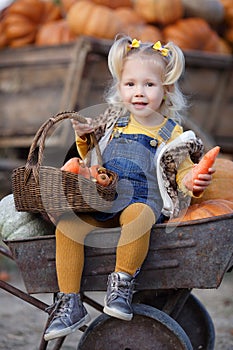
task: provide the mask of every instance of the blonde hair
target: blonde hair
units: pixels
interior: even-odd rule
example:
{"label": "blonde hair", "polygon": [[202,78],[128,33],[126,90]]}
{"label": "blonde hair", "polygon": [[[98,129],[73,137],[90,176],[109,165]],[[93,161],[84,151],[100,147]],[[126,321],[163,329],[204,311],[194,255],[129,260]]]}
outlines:
{"label": "blonde hair", "polygon": [[180,48],[170,41],[162,47],[168,50],[168,54],[166,57],[162,55],[161,51],[153,49],[153,43],[148,42],[142,43],[136,48],[132,48],[132,39],[128,36],[122,35],[124,36],[118,36],[110,49],[108,57],[108,66],[113,79],[112,84],[106,94],[106,101],[111,104],[122,104],[121,97],[117,88],[120,81],[123,68],[126,59],[133,57],[141,57],[146,59],[150,58],[158,65],[162,67],[162,74],[161,78],[166,92],[166,95],[160,106],[160,113],[172,119],[180,121],[180,113],[185,109],[186,105],[185,99],[178,85],[178,81],[184,71],[185,63],[184,55]]}

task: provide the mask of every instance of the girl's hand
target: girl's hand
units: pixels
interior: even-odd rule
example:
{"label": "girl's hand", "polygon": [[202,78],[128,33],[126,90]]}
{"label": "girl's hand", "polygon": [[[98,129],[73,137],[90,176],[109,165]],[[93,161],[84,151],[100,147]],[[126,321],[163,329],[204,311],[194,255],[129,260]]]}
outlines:
{"label": "girl's hand", "polygon": [[71,120],[71,121],[73,128],[78,136],[81,137],[94,131],[94,129],[92,125],[92,119],[90,118],[86,118],[87,122],[88,123],[81,123],[76,120],[72,119]]}
{"label": "girl's hand", "polygon": [[209,168],[207,174],[200,174],[198,175],[198,179],[195,179],[193,182],[193,172],[192,170],[187,173],[184,177],[183,179],[183,183],[188,190],[193,192],[194,197],[195,196],[199,196],[210,184],[212,180],[212,175],[215,171],[215,169],[213,168]]}

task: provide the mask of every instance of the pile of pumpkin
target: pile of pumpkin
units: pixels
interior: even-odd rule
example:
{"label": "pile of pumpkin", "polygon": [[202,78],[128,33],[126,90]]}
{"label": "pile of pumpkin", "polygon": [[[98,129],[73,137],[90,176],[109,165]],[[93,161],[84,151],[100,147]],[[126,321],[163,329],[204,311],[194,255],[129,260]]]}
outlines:
{"label": "pile of pumpkin", "polygon": [[201,50],[226,54],[232,53],[233,45],[233,4],[232,0],[119,0],[15,0],[10,7],[1,12],[0,23],[0,47],[19,47],[30,44],[41,45],[55,45],[73,41],[81,34],[103,39],[113,39],[117,33],[123,32],[143,41],[155,41],[160,40],[164,42],[172,41],[178,44],[183,50]]}

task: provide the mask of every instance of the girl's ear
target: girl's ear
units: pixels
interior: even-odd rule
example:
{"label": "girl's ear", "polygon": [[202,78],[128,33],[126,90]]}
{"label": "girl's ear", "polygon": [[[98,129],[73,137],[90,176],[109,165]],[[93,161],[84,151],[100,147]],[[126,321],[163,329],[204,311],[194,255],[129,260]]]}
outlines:
{"label": "girl's ear", "polygon": [[173,92],[174,90],[174,84],[170,84],[172,85],[165,85],[164,88],[164,95],[166,95],[166,92]]}

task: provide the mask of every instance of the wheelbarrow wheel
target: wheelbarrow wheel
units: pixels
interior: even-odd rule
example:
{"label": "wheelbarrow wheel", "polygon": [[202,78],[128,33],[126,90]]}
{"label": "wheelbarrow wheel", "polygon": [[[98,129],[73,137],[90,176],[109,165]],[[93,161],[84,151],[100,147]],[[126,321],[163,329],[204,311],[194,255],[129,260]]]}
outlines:
{"label": "wheelbarrow wheel", "polygon": [[[188,336],[190,340],[194,350],[199,349],[214,350],[215,338],[215,334],[214,325],[212,320],[209,314],[203,304],[192,294],[190,294],[176,320],[183,329]],[[163,310],[163,306],[170,297],[170,293],[163,293],[159,295],[156,291],[140,291],[135,294],[134,299],[134,303],[141,303],[145,304],[150,305],[160,310]]]}
{"label": "wheelbarrow wheel", "polygon": [[164,349],[169,350],[193,350],[190,340],[180,325],[168,315],[161,311],[151,306],[142,304],[133,304],[134,318],[130,321],[125,321],[102,314],[94,320],[86,330],[81,338],[78,346],[78,350],[120,350],[149,350],[153,349],[160,350]]}

